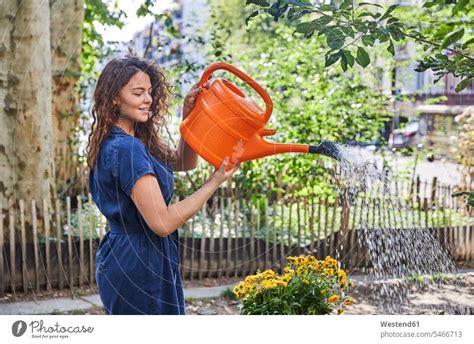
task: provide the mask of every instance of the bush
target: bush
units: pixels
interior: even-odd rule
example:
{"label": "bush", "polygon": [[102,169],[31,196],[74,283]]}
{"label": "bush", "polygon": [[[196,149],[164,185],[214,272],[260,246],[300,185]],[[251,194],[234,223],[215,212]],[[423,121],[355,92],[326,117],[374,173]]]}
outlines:
{"label": "bush", "polygon": [[234,288],[234,294],[242,301],[241,314],[264,315],[276,314],[281,315],[299,315],[304,314],[315,315],[330,314],[337,308],[337,314],[342,314],[346,306],[351,305],[353,300],[346,295],[353,286],[352,280],[347,284],[345,271],[338,268],[338,261],[328,256],[325,260],[318,260],[313,256],[305,256],[293,257],[287,257],[289,263],[284,269],[284,274],[280,276],[272,270],[267,270],[247,277]]}

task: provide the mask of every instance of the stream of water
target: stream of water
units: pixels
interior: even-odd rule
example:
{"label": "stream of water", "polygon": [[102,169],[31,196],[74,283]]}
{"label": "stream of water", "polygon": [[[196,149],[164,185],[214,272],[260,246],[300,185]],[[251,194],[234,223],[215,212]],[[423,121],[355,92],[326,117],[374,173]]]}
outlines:
{"label": "stream of water", "polygon": [[[359,233],[359,244],[366,249],[372,268],[367,272],[377,281],[378,287],[379,308],[386,314],[399,314],[407,311],[409,289],[404,281],[408,278],[421,275],[450,274],[457,274],[458,270],[449,253],[443,249],[438,239],[434,237],[429,228],[396,228],[397,217],[410,210],[409,202],[391,188],[392,183],[388,171],[378,167],[366,159],[355,149],[344,145],[336,145],[339,151],[338,158],[340,165],[340,174],[338,178],[339,190],[350,207],[360,209],[361,214],[357,229]],[[369,223],[368,207],[365,206],[366,196],[382,195],[386,207],[391,210],[378,221],[374,228],[374,222]],[[460,310],[449,307],[443,311],[448,314],[463,313]]]}

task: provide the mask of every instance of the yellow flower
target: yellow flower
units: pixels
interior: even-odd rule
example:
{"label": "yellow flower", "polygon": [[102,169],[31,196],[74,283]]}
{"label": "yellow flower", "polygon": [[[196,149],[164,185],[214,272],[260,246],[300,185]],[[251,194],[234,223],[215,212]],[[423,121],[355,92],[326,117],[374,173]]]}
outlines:
{"label": "yellow flower", "polygon": [[353,287],[354,285],[353,281],[349,281],[348,285],[350,286],[348,287]]}
{"label": "yellow flower", "polygon": [[344,314],[344,310],[342,309],[338,309],[337,312],[338,315],[340,315]]}
{"label": "yellow flower", "polygon": [[332,276],[334,275],[334,269],[330,268],[325,268],[323,271],[324,274],[331,277]]}
{"label": "yellow flower", "polygon": [[341,282],[345,282],[346,280],[346,275],[345,271],[340,269],[340,270],[337,271],[337,275],[340,281]]}
{"label": "yellow flower", "polygon": [[326,295],[327,291],[326,290],[322,290],[321,293],[322,296]]}
{"label": "yellow flower", "polygon": [[336,295],[331,295],[333,296],[330,296],[328,300],[330,304],[331,303],[335,303],[339,301],[340,300],[340,296]]}
{"label": "yellow flower", "polygon": [[352,305],[353,304],[353,300],[351,299],[346,299],[345,301],[344,299],[344,304],[347,305]]}
{"label": "yellow flower", "polygon": [[299,266],[296,270],[296,275],[301,275],[303,274],[305,270],[304,266]]}
{"label": "yellow flower", "polygon": [[306,279],[304,279],[303,282],[304,284],[308,285],[311,283]]}
{"label": "yellow flower", "polygon": [[277,287],[277,283],[273,280],[264,280],[260,285],[262,289],[273,289]]}

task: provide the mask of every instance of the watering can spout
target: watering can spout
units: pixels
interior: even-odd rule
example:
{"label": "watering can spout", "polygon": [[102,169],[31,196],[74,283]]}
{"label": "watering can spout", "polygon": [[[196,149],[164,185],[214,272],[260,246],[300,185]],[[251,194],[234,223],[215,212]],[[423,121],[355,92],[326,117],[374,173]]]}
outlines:
{"label": "watering can spout", "polygon": [[263,128],[260,132],[251,139],[242,151],[242,154],[238,154],[238,150],[233,149],[235,153],[234,157],[241,161],[250,160],[266,156],[284,153],[313,153],[327,156],[339,161],[341,160],[341,154],[336,144],[330,141],[323,141],[320,145],[297,144],[286,144],[269,142],[264,140],[262,136],[269,136],[275,133],[274,129]]}
{"label": "watering can spout", "polygon": [[332,158],[338,161],[342,161],[342,155],[340,150],[336,144],[330,141],[325,140],[320,144],[316,146],[312,145],[309,146],[309,148],[308,152],[327,156]]}

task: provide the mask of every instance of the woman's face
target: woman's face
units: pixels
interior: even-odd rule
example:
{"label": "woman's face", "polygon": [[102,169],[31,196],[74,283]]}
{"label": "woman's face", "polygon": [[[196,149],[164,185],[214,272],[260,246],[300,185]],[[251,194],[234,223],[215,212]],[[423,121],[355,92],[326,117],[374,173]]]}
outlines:
{"label": "woman's face", "polygon": [[152,87],[150,79],[146,73],[139,70],[120,91],[116,100],[116,101],[119,106],[121,114],[131,121],[141,122],[145,122],[149,119],[150,107],[152,103],[152,98],[151,94]]}

